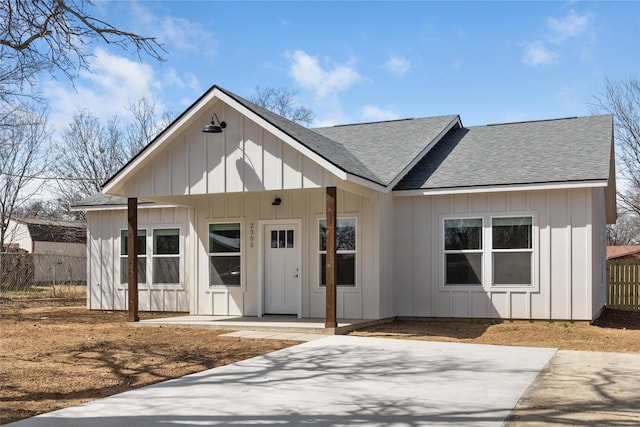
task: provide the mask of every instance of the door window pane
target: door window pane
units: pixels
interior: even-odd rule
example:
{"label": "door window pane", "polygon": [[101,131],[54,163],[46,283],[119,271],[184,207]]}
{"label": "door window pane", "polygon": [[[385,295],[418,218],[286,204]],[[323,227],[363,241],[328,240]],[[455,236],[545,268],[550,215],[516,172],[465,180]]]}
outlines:
{"label": "door window pane", "polygon": [[286,234],[285,230],[279,230],[278,236],[278,246],[279,248],[283,248],[286,247],[285,244],[285,234]]}
{"label": "door window pane", "polygon": [[287,230],[287,248],[294,248],[294,230]]}
{"label": "door window pane", "polygon": [[278,246],[278,234],[277,230],[272,230],[271,233],[271,248],[277,248]]}

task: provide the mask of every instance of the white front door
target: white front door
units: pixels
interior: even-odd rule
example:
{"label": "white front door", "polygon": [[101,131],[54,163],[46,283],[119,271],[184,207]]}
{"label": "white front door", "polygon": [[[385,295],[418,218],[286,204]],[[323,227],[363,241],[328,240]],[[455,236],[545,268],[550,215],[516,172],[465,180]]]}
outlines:
{"label": "white front door", "polygon": [[300,294],[301,290],[300,253],[300,236],[298,224],[283,224],[265,224],[264,232],[264,314],[293,314],[300,315]]}

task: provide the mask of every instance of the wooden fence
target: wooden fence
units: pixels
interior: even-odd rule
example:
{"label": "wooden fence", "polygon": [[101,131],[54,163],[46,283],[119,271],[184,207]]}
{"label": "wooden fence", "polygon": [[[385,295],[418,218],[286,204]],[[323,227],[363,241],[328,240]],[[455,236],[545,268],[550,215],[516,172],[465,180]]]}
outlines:
{"label": "wooden fence", "polygon": [[607,287],[607,301],[606,305],[608,308],[632,311],[640,311],[640,259],[628,259],[626,260],[611,260],[607,261],[608,286]]}

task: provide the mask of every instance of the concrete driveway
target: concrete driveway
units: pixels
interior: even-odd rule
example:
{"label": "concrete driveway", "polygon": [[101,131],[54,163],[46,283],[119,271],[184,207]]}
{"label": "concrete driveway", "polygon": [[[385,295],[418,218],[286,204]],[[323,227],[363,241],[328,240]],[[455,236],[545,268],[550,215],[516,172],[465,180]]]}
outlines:
{"label": "concrete driveway", "polygon": [[243,426],[261,424],[296,426],[369,426],[375,425],[424,426],[453,425],[500,426],[528,387],[556,353],[555,349],[510,347],[342,336],[330,336],[262,356],[102,399],[94,402],[49,413],[12,424],[16,427],[37,426],[57,427],[84,426],[147,426],[224,425]]}

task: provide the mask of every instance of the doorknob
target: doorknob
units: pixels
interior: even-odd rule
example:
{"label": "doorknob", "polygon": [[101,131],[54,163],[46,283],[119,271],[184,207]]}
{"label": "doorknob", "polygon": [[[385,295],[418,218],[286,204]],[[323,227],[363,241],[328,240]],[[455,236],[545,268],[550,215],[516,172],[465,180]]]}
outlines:
{"label": "doorknob", "polygon": [[297,274],[296,274],[292,277],[297,278],[300,276]]}

